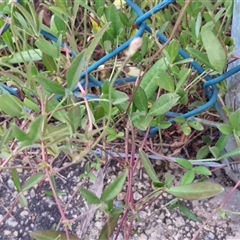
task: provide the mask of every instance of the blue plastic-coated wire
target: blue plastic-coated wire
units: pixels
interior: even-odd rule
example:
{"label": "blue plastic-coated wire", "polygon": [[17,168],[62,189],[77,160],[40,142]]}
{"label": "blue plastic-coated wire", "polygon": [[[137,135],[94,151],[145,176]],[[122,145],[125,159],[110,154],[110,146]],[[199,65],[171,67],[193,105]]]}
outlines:
{"label": "blue plastic-coated wire", "polygon": [[[144,33],[146,24],[144,23],[143,22],[135,36],[130,39],[120,46],[107,55],[102,58],[88,68],[87,71],[88,74],[95,70],[101,65],[105,63],[107,61],[116,56],[120,53],[127,49],[132,40],[137,37],[142,37],[143,33]],[[81,79],[86,77],[86,72],[83,72],[80,77]],[[75,90],[79,87],[75,86],[77,87],[73,90]]]}
{"label": "blue plastic-coated wire", "polygon": [[[58,42],[58,38],[53,35],[52,34],[45,31],[46,30],[41,30],[40,32],[43,36],[56,43]],[[75,50],[74,52],[67,44],[63,43],[61,43],[61,47],[63,48],[67,48],[70,52],[73,57],[77,57],[76,56]]]}
{"label": "blue plastic-coated wire", "polygon": [[0,84],[0,86],[10,93],[11,94],[16,96],[18,94],[18,90],[16,88],[8,87],[8,86],[4,84]]}
{"label": "blue plastic-coated wire", "polygon": [[[103,87],[104,81],[100,81],[96,79],[91,76],[90,75],[89,80],[90,80],[87,86],[88,86],[88,88],[96,87],[100,87],[101,89],[102,85]],[[120,85],[128,83],[135,82],[137,78],[135,77],[130,77],[128,78],[117,78],[115,81],[115,85]],[[85,79],[81,81],[81,85],[84,87],[85,87],[86,81],[84,81]],[[96,82],[97,80],[97,84]]]}

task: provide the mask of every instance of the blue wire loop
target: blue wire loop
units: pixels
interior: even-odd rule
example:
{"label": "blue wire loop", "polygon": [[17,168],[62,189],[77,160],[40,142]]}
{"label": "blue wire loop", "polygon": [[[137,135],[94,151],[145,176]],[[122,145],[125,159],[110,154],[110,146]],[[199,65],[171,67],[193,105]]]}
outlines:
{"label": "blue wire loop", "polygon": [[[139,27],[139,29],[135,36],[130,39],[114,50],[87,68],[87,71],[82,73],[79,79],[82,85],[84,86],[86,82],[86,75],[88,79],[88,87],[102,87],[104,81],[99,81],[90,75],[97,68],[129,47],[130,42],[137,37],[142,37],[145,31],[151,33],[152,33],[151,28],[147,25],[145,21],[153,15],[158,12],[162,10],[171,4],[176,2],[176,0],[165,0],[155,6],[155,7],[144,14],[140,8],[131,0],[126,0],[126,3],[135,11],[138,16],[135,22]],[[222,82],[227,78],[240,71],[240,65],[225,73],[220,76],[213,79],[208,75],[205,76],[206,81],[203,86],[203,88],[209,100],[203,105],[193,110],[183,114],[179,113],[169,112],[165,114],[173,119],[168,120],[172,123],[175,123],[174,118],[178,116],[181,116],[185,118],[189,118],[204,112],[215,104],[216,111],[221,112],[222,110],[220,105],[218,102],[218,90],[216,84]],[[41,30],[40,33],[46,38],[54,42],[58,42],[58,38],[45,30]],[[128,82],[136,82],[135,76],[130,78],[122,78],[116,80],[116,84],[122,84]],[[198,74],[204,73],[204,69],[196,62],[190,62],[191,66],[196,70]],[[12,94],[17,95],[17,90],[10,88],[4,84],[0,84],[4,89],[8,91]],[[157,38],[161,43],[165,43],[168,39],[161,33],[157,33]],[[191,57],[182,49],[179,49],[179,54],[182,58],[187,59]],[[62,43],[61,46],[69,49],[73,58],[77,54],[68,46],[64,43]],[[0,31],[1,35],[9,29],[10,24],[6,24]],[[149,137],[153,136],[159,129],[156,127],[150,130]],[[78,87],[76,86],[73,91],[76,96],[81,97],[81,95],[78,91]],[[89,94],[88,99],[95,99],[99,98],[98,96],[90,95]],[[17,0],[18,4],[22,0]]]}

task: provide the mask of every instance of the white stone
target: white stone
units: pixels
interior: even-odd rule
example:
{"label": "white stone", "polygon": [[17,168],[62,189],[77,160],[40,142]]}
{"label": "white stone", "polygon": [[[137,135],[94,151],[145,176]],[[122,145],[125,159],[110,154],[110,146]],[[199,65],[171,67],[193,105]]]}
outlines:
{"label": "white stone", "polygon": [[8,187],[11,189],[15,189],[15,186],[13,180],[9,178],[7,182]]}
{"label": "white stone", "polygon": [[16,227],[18,224],[19,223],[12,218],[8,218],[6,221],[6,224],[12,227]]}
{"label": "white stone", "polygon": [[22,217],[24,217],[29,215],[28,211],[24,210],[20,213],[21,218]]}

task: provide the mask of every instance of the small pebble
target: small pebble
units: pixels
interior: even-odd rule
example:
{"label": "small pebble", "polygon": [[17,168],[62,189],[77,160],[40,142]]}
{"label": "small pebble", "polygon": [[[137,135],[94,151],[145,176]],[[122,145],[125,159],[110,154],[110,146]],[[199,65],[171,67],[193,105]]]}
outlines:
{"label": "small pebble", "polygon": [[7,184],[10,189],[15,189],[15,186],[13,181],[10,177],[7,181]]}
{"label": "small pebble", "polygon": [[23,210],[20,214],[21,217],[24,217],[29,215],[29,212],[25,210]]}

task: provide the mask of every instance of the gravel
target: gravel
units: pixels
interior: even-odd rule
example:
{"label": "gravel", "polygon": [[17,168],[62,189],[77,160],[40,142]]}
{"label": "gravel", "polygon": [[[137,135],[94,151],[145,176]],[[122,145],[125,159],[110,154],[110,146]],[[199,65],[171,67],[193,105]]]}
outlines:
{"label": "gravel", "polygon": [[[16,197],[18,193],[11,178],[11,172],[4,171],[1,177],[3,181],[0,182],[0,204],[1,238],[3,240],[32,240],[28,232],[39,230],[47,230],[58,227],[61,218],[56,204],[51,196],[46,196],[45,191],[50,189],[47,181],[31,189],[25,193],[28,203],[28,208],[23,208],[18,202],[8,216],[3,220],[8,211],[12,209]],[[131,239],[141,240],[148,239],[187,240],[192,239],[194,235],[202,223],[198,223],[191,220],[186,217],[177,209],[170,211],[163,206],[171,200],[172,196],[164,193],[152,204],[139,212],[134,225]],[[71,233],[86,239],[94,240],[97,239],[102,228],[106,221],[106,217],[102,212],[93,210],[92,218],[89,224],[91,225],[83,231],[83,223],[90,214],[91,206],[87,205],[79,194],[72,195],[80,185],[90,188],[95,186],[78,178],[84,171],[84,162],[61,172],[61,177],[56,177],[57,190],[65,194],[60,197],[62,205],[65,206],[71,200],[66,211],[66,216],[70,219],[76,218],[82,215],[82,220],[81,218],[73,224]],[[215,215],[205,226],[198,239],[200,240],[225,239],[229,240],[240,239],[240,232],[239,227],[240,215],[228,214],[228,219],[223,219],[219,215]],[[224,186],[226,191],[220,195],[208,200],[200,201],[184,202],[199,218],[203,222],[209,217],[213,210],[217,208],[223,200],[226,195],[233,188],[234,183],[221,173],[213,177],[212,181],[218,181]],[[134,176],[134,182],[133,187],[135,200],[139,200],[152,191],[152,186],[147,174],[141,168]],[[163,162],[154,166],[161,180],[166,172],[172,173],[179,179],[182,174],[179,169]],[[240,212],[240,193],[237,189],[233,196],[226,205],[225,210]],[[110,165],[107,169],[107,173],[105,177],[105,183],[113,181],[116,177],[116,172],[120,171],[121,167],[115,164],[113,169]],[[22,184],[24,183],[30,173],[25,170],[19,172]],[[123,201],[125,197],[125,191],[118,195],[118,201]],[[120,232],[117,240],[124,239],[123,232]],[[101,191],[101,187],[95,188],[94,192]],[[61,225],[58,230],[63,231]],[[98,181],[98,185],[104,179]],[[87,211],[87,215],[83,215]]]}

